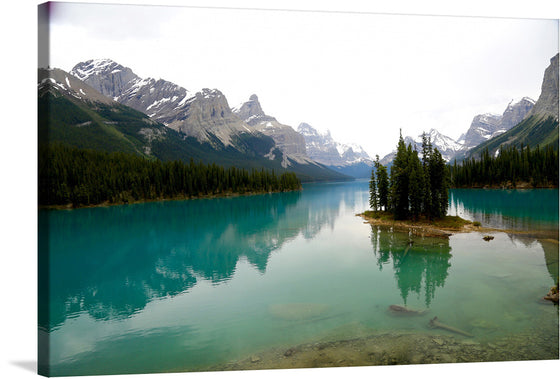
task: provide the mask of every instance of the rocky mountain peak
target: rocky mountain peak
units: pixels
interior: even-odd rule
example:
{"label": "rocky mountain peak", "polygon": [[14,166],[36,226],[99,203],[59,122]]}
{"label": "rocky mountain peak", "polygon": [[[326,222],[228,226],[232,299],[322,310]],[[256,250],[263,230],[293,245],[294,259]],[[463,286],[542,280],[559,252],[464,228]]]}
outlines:
{"label": "rocky mountain peak", "polygon": [[55,68],[53,69],[39,69],[38,74],[39,84],[38,82],[39,97],[43,96],[48,93],[57,97],[61,94],[64,94],[83,101],[94,102],[106,104],[113,104],[114,102],[109,98],[100,94],[93,88],[77,78],[62,70]]}
{"label": "rocky mountain peak", "polygon": [[513,99],[508,105],[505,111],[504,111],[498,124],[498,131],[504,132],[510,129],[521,122],[526,115],[531,111],[535,104],[534,100],[528,97],[524,97],[520,99]]}
{"label": "rocky mountain peak", "polygon": [[269,116],[265,114],[262,108],[257,95],[255,93],[249,97],[249,100],[234,108],[233,111],[242,120],[251,126],[254,126],[264,121],[277,121],[274,117]]}
{"label": "rocky mountain peak", "polygon": [[297,131],[301,134],[308,137],[320,137],[324,139],[326,139],[333,142],[330,130],[328,130],[324,132],[319,131],[307,123],[303,122],[298,125]]}
{"label": "rocky mountain peak", "polygon": [[98,74],[110,72],[116,70],[122,70],[127,69],[119,64],[110,59],[92,59],[87,61],[78,63],[74,67],[70,73],[75,76],[79,79],[84,81],[88,79],[90,76]]}
{"label": "rocky mountain peak", "polygon": [[345,144],[335,141],[332,137],[330,131],[320,132],[312,126],[306,123],[301,123],[296,130],[304,137],[308,155],[312,159],[320,163],[330,166],[346,166],[362,162],[370,165],[373,161],[361,146],[354,144]]}
{"label": "rocky mountain peak", "polygon": [[129,83],[133,81],[139,80],[139,77],[129,68],[123,66],[109,59],[94,59],[79,63],[70,71],[70,74],[85,82],[105,96],[116,98],[121,94],[129,87]]}
{"label": "rocky mountain peak", "polygon": [[[248,133],[254,135],[257,139],[265,137],[251,129],[236,116],[231,111],[226,98],[219,90],[205,88],[197,92],[192,92],[174,83],[162,79],[140,78],[129,69],[109,59],[98,59],[79,63],[72,69],[72,74],[80,78],[96,90],[120,103],[131,107],[146,114],[152,119],[159,122],[187,136],[194,137],[200,142],[208,142],[217,148],[225,146],[233,146],[241,152],[251,148],[237,143],[238,136]],[[272,141],[267,140],[266,144]]]}
{"label": "rocky mountain peak", "polygon": [[546,68],[541,88],[541,93],[537,101],[531,111],[527,114],[527,118],[533,115],[551,116],[558,120],[559,114],[559,54],[556,54],[550,61],[550,65]]}
{"label": "rocky mountain peak", "polygon": [[[263,134],[272,138],[275,142],[277,147],[285,153],[285,157],[301,162],[306,161],[308,158],[306,151],[305,141],[302,135],[296,132],[291,126],[282,124],[273,117],[265,114],[262,108],[257,95],[254,94],[249,97],[249,100],[232,109],[233,113],[237,115],[241,120]],[[284,165],[288,165],[287,160]]]}

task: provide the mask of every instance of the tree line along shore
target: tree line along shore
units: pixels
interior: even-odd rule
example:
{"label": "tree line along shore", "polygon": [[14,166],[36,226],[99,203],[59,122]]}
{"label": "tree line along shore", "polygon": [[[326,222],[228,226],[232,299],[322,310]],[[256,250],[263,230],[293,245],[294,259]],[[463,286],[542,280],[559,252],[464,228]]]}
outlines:
{"label": "tree line along shore", "polygon": [[369,205],[371,210],[365,212],[361,215],[380,224],[393,220],[438,224],[445,229],[458,230],[471,222],[446,215],[448,207],[448,192],[451,187],[460,188],[517,188],[558,187],[558,151],[549,146],[542,149],[538,147],[532,149],[528,146],[514,147],[502,147],[495,156],[491,156],[486,148],[479,159],[465,159],[460,165],[455,161],[452,165],[446,164],[437,148],[433,148],[429,139],[424,132],[422,136],[421,152],[416,151],[410,144],[406,147],[401,133],[397,146],[397,152],[389,174],[387,167],[381,165],[377,155],[369,183]]}
{"label": "tree line along shore", "polygon": [[183,199],[232,195],[290,191],[301,189],[301,183],[294,173],[289,172],[277,173],[263,169],[259,170],[249,170],[232,167],[226,168],[213,164],[196,163],[192,160],[188,163],[177,161],[163,162],[159,160],[150,160],[137,155],[119,152],[106,152],[76,148],[60,144],[50,144],[39,149],[39,159],[38,195],[40,207],[78,207],[108,204],[123,204],[144,201],[167,199]]}

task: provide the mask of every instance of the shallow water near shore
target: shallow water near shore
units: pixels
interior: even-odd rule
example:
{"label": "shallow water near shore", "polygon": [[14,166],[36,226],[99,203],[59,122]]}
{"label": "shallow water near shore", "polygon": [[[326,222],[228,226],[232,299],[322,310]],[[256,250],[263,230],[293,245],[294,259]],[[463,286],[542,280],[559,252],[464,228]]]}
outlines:
{"label": "shallow water near shore", "polygon": [[[526,234],[495,232],[491,241],[484,241],[478,232],[452,235],[449,239],[417,237],[364,223],[356,214],[368,208],[368,182],[306,184],[302,192],[270,194],[234,198],[160,202],[67,211],[41,211],[39,215],[41,248],[49,251],[50,287],[47,317],[40,319],[41,333],[50,337],[51,375],[110,374],[227,369],[469,361],[457,352],[468,346],[480,346],[493,353],[472,353],[470,361],[512,359],[558,359],[558,307],[541,300],[558,278],[558,190],[533,190],[519,194],[506,191],[490,193],[474,190],[452,191],[450,214],[483,222],[483,226],[519,229]],[[386,341],[405,341],[405,336],[416,343],[448,348],[436,358],[422,358],[416,350],[400,349],[394,357],[383,352]],[[437,316],[441,322],[473,336],[469,337],[440,329],[429,329],[429,320]],[[405,306],[422,314],[394,314],[387,309],[393,304]],[[362,346],[378,346],[359,360]],[[525,196],[519,209],[510,204],[519,204],[518,196]],[[349,350],[356,351],[355,360],[348,357]],[[387,351],[394,351],[394,346],[387,344]],[[488,197],[504,201],[487,201]]]}

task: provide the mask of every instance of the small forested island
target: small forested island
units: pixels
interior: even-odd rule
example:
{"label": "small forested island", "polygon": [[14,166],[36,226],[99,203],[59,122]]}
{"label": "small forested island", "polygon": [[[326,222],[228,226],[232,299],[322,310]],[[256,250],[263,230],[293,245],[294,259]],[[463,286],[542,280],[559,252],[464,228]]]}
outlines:
{"label": "small forested island", "polygon": [[77,148],[57,143],[41,146],[39,153],[39,170],[38,187],[39,207],[78,207],[108,204],[123,204],[142,201],[172,199],[183,199],[231,195],[291,191],[301,189],[301,183],[294,173],[284,172],[279,175],[273,171],[240,169],[233,167],[226,168],[213,164],[195,163],[192,159],[189,164],[178,160],[165,162],[155,159],[149,159],[133,154],[118,152],[107,152]]}
{"label": "small forested island", "polygon": [[437,148],[433,148],[427,136],[423,133],[422,140],[422,159],[419,158],[418,153],[411,145],[406,146],[401,133],[398,143],[396,155],[389,175],[385,166],[381,165],[377,155],[369,184],[369,204],[372,211],[367,211],[363,214],[369,218],[420,221],[431,221],[444,219],[448,208],[448,191],[450,187],[450,177],[449,170],[441,154]]}
{"label": "small forested island", "polygon": [[371,209],[359,214],[371,224],[389,225],[402,229],[411,229],[413,233],[419,233],[423,235],[445,236],[452,232],[479,230],[493,230],[489,228],[481,228],[480,223],[468,221],[456,216],[446,216],[448,205],[448,192],[451,187],[460,188],[521,188],[558,187],[558,152],[550,146],[532,149],[528,146],[514,147],[502,147],[496,155],[492,157],[486,149],[479,159],[466,159],[459,165],[456,161],[451,165],[446,164],[438,148],[433,148],[429,139],[424,132],[422,136],[422,144],[421,159],[418,151],[414,150],[411,145],[406,146],[401,133],[397,147],[397,153],[389,174],[387,168],[381,164],[377,155],[369,184],[369,204]]}

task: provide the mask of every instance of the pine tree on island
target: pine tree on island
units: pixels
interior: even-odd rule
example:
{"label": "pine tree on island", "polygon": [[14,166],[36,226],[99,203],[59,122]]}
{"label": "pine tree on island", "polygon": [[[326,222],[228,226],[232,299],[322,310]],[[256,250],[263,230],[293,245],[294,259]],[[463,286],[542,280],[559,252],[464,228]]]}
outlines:
{"label": "pine tree on island", "polygon": [[369,183],[369,194],[370,192],[369,202],[370,208],[375,211],[379,210],[378,209],[378,208],[377,185],[375,177],[375,171],[372,169],[371,179]]}
{"label": "pine tree on island", "polygon": [[448,205],[448,191],[450,187],[449,171],[441,154],[437,148],[433,149],[428,136],[423,132],[422,139],[422,160],[420,160],[418,151],[414,150],[410,144],[406,147],[401,132],[397,146],[397,152],[389,176],[387,174],[387,168],[379,163],[379,159],[377,155],[370,182],[370,206],[373,211],[384,210],[391,213],[396,220],[417,220],[422,217],[430,220],[446,216]]}

